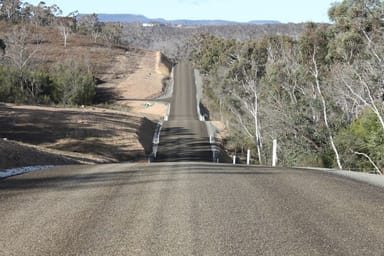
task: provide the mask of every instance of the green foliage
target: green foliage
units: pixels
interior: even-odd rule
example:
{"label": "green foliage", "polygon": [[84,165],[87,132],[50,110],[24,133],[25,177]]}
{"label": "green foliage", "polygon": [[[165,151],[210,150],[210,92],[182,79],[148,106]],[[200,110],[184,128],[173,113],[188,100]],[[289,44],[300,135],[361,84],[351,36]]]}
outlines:
{"label": "green foliage", "polygon": [[58,90],[62,104],[77,105],[82,105],[91,104],[95,95],[95,82],[92,73],[85,68],[87,67],[80,65],[74,61],[70,61],[59,65],[54,71],[55,78],[54,80]]}
{"label": "green foliage", "polygon": [[72,61],[67,64],[62,64],[55,68],[54,72],[50,73],[39,71],[33,71],[26,69],[21,70],[7,66],[0,66],[0,101],[9,102],[35,104],[46,104],[59,103],[73,105],[91,104],[95,95],[95,82],[92,74],[83,67]]}
{"label": "green foliage", "polygon": [[352,31],[353,32],[369,32],[378,31],[383,24],[383,20],[382,20],[384,13],[383,14],[384,5],[383,1],[379,0],[344,0],[341,2],[335,3],[331,9],[330,7],[328,14],[331,20],[335,23],[334,27],[340,32]]}
{"label": "green foliage", "polygon": [[303,66],[312,66],[314,59],[319,67],[319,68],[323,66],[328,64],[328,60],[329,32],[326,26],[320,26],[314,23],[308,23],[304,32],[300,38],[298,42],[299,46],[299,60]]}
{"label": "green foliage", "polygon": [[267,36],[259,41],[238,42],[205,35],[195,38],[196,46],[191,57],[204,75],[206,96],[210,99],[210,110],[220,112],[220,119],[226,123],[230,131],[229,142],[232,151],[244,151],[244,147],[255,147],[255,121],[252,117],[256,99],[258,104],[260,135],[264,150],[262,159],[270,159],[271,146],[268,140],[276,138],[280,146],[279,159],[280,165],[336,167],[335,151],[329,138],[333,138],[344,168],[364,170],[372,170],[372,164],[365,156],[354,154],[357,152],[365,154],[382,169],[384,165],[384,131],[375,113],[361,110],[375,102],[377,106],[383,102],[383,64],[384,2],[379,0],[344,0],[334,5],[328,12],[333,24],[327,25],[308,23],[304,31],[298,40],[287,36]]}
{"label": "green foliage", "polygon": [[365,47],[363,38],[360,34],[352,31],[347,31],[347,32],[336,35],[334,40],[330,44],[330,48],[331,50],[329,54],[335,59],[340,61],[344,61],[350,63],[352,63],[363,51]]}
{"label": "green foliage", "polygon": [[365,42],[368,36],[372,42],[382,43],[382,34],[384,22],[384,2],[379,0],[346,0],[335,4],[329,11],[329,17],[334,23],[331,30],[334,35],[334,40],[332,44],[332,53],[333,57],[346,62],[351,63],[363,54],[368,45]]}
{"label": "green foliage", "polygon": [[11,80],[12,75],[9,69],[5,67],[1,67],[0,65],[0,100],[3,101],[7,102],[9,101],[13,101],[14,90],[12,84],[12,78]]}
{"label": "green foliage", "polygon": [[344,129],[338,134],[337,139],[338,144],[341,146],[346,167],[352,169],[367,171],[373,170],[372,164],[363,156],[355,154],[355,152],[367,154],[380,167],[384,168],[384,130],[381,125],[376,114],[369,110],[365,112],[349,126]]}
{"label": "green foliage", "polygon": [[232,53],[233,50],[236,44],[235,40],[225,40],[209,35],[201,35],[199,39],[194,39],[198,41],[197,44],[199,44],[199,50],[195,49],[192,54],[193,58],[195,62],[199,68],[203,73],[208,73],[212,71],[219,65],[223,65],[225,66],[232,62],[235,58]]}
{"label": "green foliage", "polygon": [[268,59],[268,54],[267,50],[265,46],[262,42],[247,42],[238,46],[238,50],[236,59],[234,59],[230,66],[230,70],[228,74],[229,78],[234,79],[239,83],[246,82],[251,78],[259,79],[263,77],[265,73],[266,63]]}
{"label": "green foliage", "polygon": [[38,104],[47,104],[52,103],[56,101],[55,92],[55,86],[52,80],[49,75],[43,72],[26,70],[22,70],[22,71],[10,68],[11,67],[0,67],[0,100],[4,102],[29,103]]}

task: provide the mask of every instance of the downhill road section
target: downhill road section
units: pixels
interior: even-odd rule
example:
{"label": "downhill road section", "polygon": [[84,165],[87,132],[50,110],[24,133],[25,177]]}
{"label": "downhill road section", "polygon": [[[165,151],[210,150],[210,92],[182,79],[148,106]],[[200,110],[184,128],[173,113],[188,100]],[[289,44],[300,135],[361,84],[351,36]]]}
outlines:
{"label": "downhill road section", "polygon": [[187,62],[181,62],[175,66],[174,93],[171,104],[170,114],[167,122],[164,122],[160,134],[160,142],[158,146],[156,161],[165,162],[188,161],[212,161],[212,154],[206,125],[204,121],[199,121],[198,114],[198,105],[196,95],[196,87],[194,77],[193,68],[191,64]]}

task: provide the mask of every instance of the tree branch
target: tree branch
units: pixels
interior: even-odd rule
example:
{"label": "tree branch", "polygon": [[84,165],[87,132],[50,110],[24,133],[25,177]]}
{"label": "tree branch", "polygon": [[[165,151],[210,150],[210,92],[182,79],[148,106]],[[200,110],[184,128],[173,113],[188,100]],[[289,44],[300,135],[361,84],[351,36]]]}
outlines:
{"label": "tree branch", "polygon": [[248,135],[248,136],[252,138],[254,137],[250,131],[248,129],[241,118],[241,115],[235,111],[234,111],[232,107],[230,107],[230,111],[236,116],[240,123],[240,124]]}
{"label": "tree branch", "polygon": [[383,175],[383,174],[378,167],[374,162],[367,154],[358,152],[353,152],[354,154],[363,156],[369,160],[369,161],[373,166],[375,170],[378,174]]}

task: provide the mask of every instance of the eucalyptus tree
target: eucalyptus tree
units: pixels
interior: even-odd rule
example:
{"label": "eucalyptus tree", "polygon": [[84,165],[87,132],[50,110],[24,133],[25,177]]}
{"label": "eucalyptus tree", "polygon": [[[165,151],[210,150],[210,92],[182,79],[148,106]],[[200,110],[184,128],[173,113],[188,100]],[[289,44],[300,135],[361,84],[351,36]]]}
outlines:
{"label": "eucalyptus tree", "polygon": [[324,88],[326,85],[325,79],[329,70],[329,66],[327,62],[329,38],[327,28],[324,26],[320,27],[313,23],[309,23],[306,30],[299,40],[300,50],[300,60],[303,66],[306,67],[306,72],[309,79],[308,83],[312,87],[313,93],[313,98],[314,102],[320,101],[320,109],[313,105],[314,118],[321,120],[315,116],[319,115],[322,119],[322,121],[325,126],[330,145],[334,153],[338,168],[342,170],[340,155],[334,140],[334,132],[332,129],[328,112],[329,104],[324,94]]}
{"label": "eucalyptus tree", "polygon": [[0,18],[8,21],[12,21],[14,22],[19,21],[20,17],[21,10],[22,6],[22,2],[19,0],[0,0]]}
{"label": "eucalyptus tree", "polygon": [[[352,123],[348,130],[352,133],[359,127],[366,130],[368,134],[378,134],[377,131],[373,131],[371,128],[376,127],[384,131],[384,42],[384,2],[379,0],[345,0],[340,3],[335,4],[329,11],[329,16],[334,23],[331,28],[335,38],[331,45],[335,51],[331,52],[333,58],[338,61],[334,64],[333,80],[339,91],[339,99],[343,101],[345,106],[344,110],[348,115],[352,117]],[[350,142],[346,141],[345,131],[341,136],[343,143],[349,144],[353,152],[347,152],[343,155],[353,154],[367,159],[378,171],[380,166],[384,164],[381,160],[383,155],[378,154],[381,149],[380,144],[380,140],[367,140],[365,145],[358,140],[350,138]],[[378,126],[368,125],[368,123],[373,123],[371,113],[376,117]],[[367,122],[367,125],[356,125],[357,120],[361,120],[358,123]],[[379,134],[375,137],[380,138]]]}
{"label": "eucalyptus tree", "polygon": [[62,11],[59,7],[58,5],[54,5],[50,6],[46,5],[46,3],[42,1],[37,5],[24,6],[23,10],[24,9],[29,8],[28,12],[30,17],[30,20],[33,24],[43,26],[49,26],[54,24],[57,17],[61,15],[62,15]]}
{"label": "eucalyptus tree", "polygon": [[265,73],[265,66],[268,59],[267,49],[263,43],[258,41],[257,41],[238,44],[231,55],[227,56],[228,61],[228,65],[226,90],[230,92],[231,97],[227,104],[232,113],[237,117],[240,124],[245,133],[252,138],[256,147],[259,164],[263,164],[263,148],[262,127],[260,113],[260,104],[261,84],[260,82]]}
{"label": "eucalyptus tree", "polygon": [[263,39],[266,45],[268,52],[268,61],[266,65],[266,73],[262,80],[262,102],[261,107],[264,126],[264,136],[273,139],[278,139],[280,147],[279,158],[279,162],[283,165],[294,166],[314,164],[320,162],[318,156],[321,151],[322,144],[319,141],[319,131],[314,128],[314,124],[313,111],[311,107],[313,93],[312,89],[308,84],[308,79],[305,77],[303,67],[299,62],[299,46],[296,40],[287,36],[268,36]]}
{"label": "eucalyptus tree", "polygon": [[78,29],[80,33],[87,34],[91,35],[93,38],[95,43],[96,43],[98,38],[102,35],[103,29],[103,27],[106,25],[100,21],[97,15],[98,14],[93,13],[94,14],[80,16],[78,20],[79,25]]}

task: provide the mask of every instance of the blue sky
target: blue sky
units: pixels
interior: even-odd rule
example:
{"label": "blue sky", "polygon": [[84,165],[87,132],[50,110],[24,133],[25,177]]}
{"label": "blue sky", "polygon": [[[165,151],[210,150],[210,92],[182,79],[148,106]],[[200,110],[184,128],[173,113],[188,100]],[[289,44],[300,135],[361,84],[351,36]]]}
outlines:
{"label": "blue sky", "polygon": [[[180,19],[222,19],[243,22],[253,20],[278,20],[282,22],[305,22],[309,21],[320,22],[329,22],[327,12],[330,7],[337,0],[112,0],[108,1],[98,0],[44,0],[47,5],[57,4],[63,11],[64,15],[76,10],[82,13],[120,13],[141,14],[151,18]],[[41,1],[30,0],[29,3],[36,4]]]}

